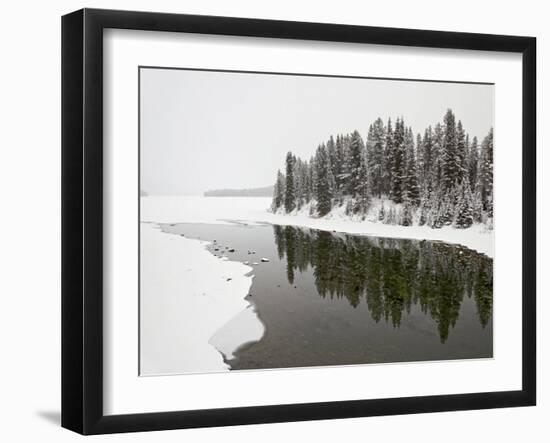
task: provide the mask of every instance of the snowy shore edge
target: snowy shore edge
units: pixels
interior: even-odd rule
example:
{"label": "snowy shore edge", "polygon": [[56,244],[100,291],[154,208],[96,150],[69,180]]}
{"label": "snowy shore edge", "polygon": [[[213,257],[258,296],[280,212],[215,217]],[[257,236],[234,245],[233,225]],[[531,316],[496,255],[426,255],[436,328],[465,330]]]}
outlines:
{"label": "snowy shore edge", "polygon": [[458,229],[448,226],[437,229],[421,226],[400,226],[368,221],[357,221],[341,218],[313,218],[301,214],[297,215],[275,214],[267,211],[272,201],[270,197],[212,197],[150,196],[141,198],[141,220],[159,223],[203,223],[220,224],[235,220],[250,223],[265,223],[297,226],[328,231],[393,238],[439,241],[461,245],[486,255],[490,258],[494,258],[494,233],[482,225],[475,225],[467,229]]}
{"label": "snowy shore edge", "polygon": [[264,326],[256,315],[253,307],[245,298],[249,291],[253,277],[246,275],[253,269],[239,262],[218,259],[206,250],[207,242],[162,232],[157,224],[141,222],[141,263],[140,328],[141,343],[140,354],[142,376],[227,371],[229,367],[224,360],[231,358],[235,350],[244,343],[260,340],[264,332]]}

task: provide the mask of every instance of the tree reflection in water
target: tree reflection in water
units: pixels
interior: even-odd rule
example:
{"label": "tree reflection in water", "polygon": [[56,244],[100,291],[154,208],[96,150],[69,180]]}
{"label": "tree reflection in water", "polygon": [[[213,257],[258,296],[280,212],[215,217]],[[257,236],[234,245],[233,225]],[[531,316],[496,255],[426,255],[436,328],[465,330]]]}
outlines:
{"label": "tree reflection in water", "polygon": [[294,284],[295,272],[304,272],[311,266],[314,274],[316,289],[321,297],[346,298],[353,307],[366,303],[371,316],[377,322],[383,319],[399,328],[403,312],[410,313],[411,306],[419,304],[424,313],[429,315],[437,322],[440,341],[444,344],[449,335],[449,330],[456,324],[464,296],[474,298],[480,323],[484,328],[491,317],[492,307],[492,259],[464,247],[438,242],[383,238],[335,233],[288,226],[274,226],[274,232],[279,258],[286,258],[288,282]]}

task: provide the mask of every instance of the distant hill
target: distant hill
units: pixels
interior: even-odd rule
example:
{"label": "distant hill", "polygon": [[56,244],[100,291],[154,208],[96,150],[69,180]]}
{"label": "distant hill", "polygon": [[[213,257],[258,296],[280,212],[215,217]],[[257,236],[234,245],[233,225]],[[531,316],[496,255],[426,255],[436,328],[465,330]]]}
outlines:
{"label": "distant hill", "polygon": [[204,197],[272,197],[274,188],[273,186],[268,186],[264,187],[245,189],[225,189],[211,190],[204,192]]}

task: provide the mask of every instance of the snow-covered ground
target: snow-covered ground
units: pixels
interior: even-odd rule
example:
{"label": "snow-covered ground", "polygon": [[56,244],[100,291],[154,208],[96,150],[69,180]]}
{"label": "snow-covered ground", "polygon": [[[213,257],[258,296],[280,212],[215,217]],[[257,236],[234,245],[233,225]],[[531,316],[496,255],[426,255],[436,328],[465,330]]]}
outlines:
{"label": "snow-covered ground", "polygon": [[298,214],[274,214],[268,211],[271,204],[271,197],[196,197],[152,196],[141,198],[141,220],[146,221],[170,223],[184,222],[199,223],[225,223],[229,220],[237,220],[249,222],[264,222],[273,224],[303,226],[318,229],[357,234],[396,238],[435,240],[462,245],[492,257],[494,253],[494,240],[493,231],[488,230],[484,225],[475,225],[468,229],[458,229],[447,226],[440,229],[434,229],[424,226],[413,226],[409,227],[385,224],[371,221],[351,220],[341,211],[333,211],[328,218],[311,218],[305,210]]}
{"label": "snow-covered ground", "polygon": [[261,339],[265,328],[255,314],[253,308],[245,299],[252,283],[252,276],[245,276],[253,269],[239,262],[220,260],[206,250],[207,242],[189,239],[176,235],[162,232],[155,224],[141,223],[141,238],[140,351],[141,375],[180,374],[194,372],[216,372],[228,370],[222,355],[230,358],[238,346],[244,343]]}

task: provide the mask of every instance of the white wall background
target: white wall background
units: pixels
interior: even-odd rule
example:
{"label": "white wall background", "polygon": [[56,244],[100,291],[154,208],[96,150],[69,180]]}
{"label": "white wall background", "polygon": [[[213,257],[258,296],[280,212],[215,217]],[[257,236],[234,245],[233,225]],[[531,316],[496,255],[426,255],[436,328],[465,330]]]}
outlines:
{"label": "white wall background", "polygon": [[[303,0],[256,1],[252,0],[192,0],[147,2],[143,0],[80,1],[54,0],[49,2],[13,1],[3,3],[0,45],[0,198],[2,210],[0,217],[0,346],[0,439],[8,442],[31,441],[74,441],[84,438],[59,427],[60,401],[60,16],[82,7],[111,8],[296,20],[457,31],[528,35],[538,37],[539,227],[550,221],[548,201],[544,206],[542,196],[549,196],[548,181],[543,178],[542,169],[550,170],[549,155],[542,157],[543,133],[550,116],[550,94],[541,80],[550,74],[550,44],[549,11],[544,2],[525,0],[520,2],[476,1],[464,0],[452,4],[432,0],[350,1],[327,2]],[[98,437],[93,441],[217,441],[232,442],[325,441],[346,440],[447,442],[482,441],[547,441],[550,437],[550,386],[546,378],[550,365],[547,343],[550,339],[550,326],[542,320],[550,304],[545,298],[550,282],[547,274],[539,281],[539,407],[417,415],[150,433]],[[539,276],[550,264],[550,242],[547,234],[539,232]]]}

